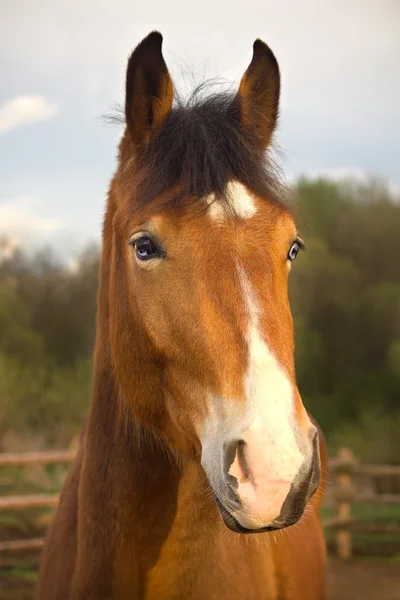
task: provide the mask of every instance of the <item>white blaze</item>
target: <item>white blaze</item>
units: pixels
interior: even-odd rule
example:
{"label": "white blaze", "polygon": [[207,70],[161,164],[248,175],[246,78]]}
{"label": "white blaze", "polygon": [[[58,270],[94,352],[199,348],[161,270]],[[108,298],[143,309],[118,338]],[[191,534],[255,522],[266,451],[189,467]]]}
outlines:
{"label": "white blaze", "polygon": [[253,198],[248,191],[245,186],[238,182],[230,182],[227,186],[226,193],[231,207],[239,218],[250,218],[257,212]]}
{"label": "white blaze", "polygon": [[[238,217],[243,219],[252,217],[256,214],[257,210],[252,196],[244,185],[236,181],[232,181],[227,184],[225,192],[230,210]],[[222,203],[214,200],[214,195],[212,195],[206,199],[207,203],[210,204],[209,213],[212,219],[217,222],[223,221],[226,215],[226,209]]]}
{"label": "white blaze", "polygon": [[247,433],[254,439],[254,445],[247,439],[249,453],[254,455],[254,461],[260,465],[260,470],[265,477],[273,480],[282,479],[291,481],[297,474],[304,459],[296,441],[294,408],[293,387],[288,377],[260,333],[260,311],[254,291],[242,267],[238,268],[249,320],[247,337],[248,345],[248,367],[244,383],[247,407],[252,417],[244,420],[250,423]]}

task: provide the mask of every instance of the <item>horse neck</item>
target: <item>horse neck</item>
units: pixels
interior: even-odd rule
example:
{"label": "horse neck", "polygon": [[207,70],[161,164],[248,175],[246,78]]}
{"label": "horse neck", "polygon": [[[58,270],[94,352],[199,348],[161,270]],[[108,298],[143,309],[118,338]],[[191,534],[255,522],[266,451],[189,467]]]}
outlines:
{"label": "horse neck", "polygon": [[[165,441],[135,418],[130,408],[121,403],[120,391],[112,369],[104,354],[98,353],[95,366],[92,402],[84,439],[84,460],[81,478],[81,497],[88,497],[91,513],[88,522],[95,522],[99,543],[103,546],[104,564],[108,567],[104,572],[104,586],[110,585],[105,581],[113,576],[122,590],[129,589],[138,581],[144,586],[152,569],[158,563],[162,552],[166,566],[176,572],[177,567],[174,561],[182,562],[194,547],[197,554],[204,555],[212,540],[220,535],[216,526],[219,521],[217,510],[209,491],[204,472],[195,460],[182,457]],[[111,575],[107,570],[112,563],[116,571]]]}

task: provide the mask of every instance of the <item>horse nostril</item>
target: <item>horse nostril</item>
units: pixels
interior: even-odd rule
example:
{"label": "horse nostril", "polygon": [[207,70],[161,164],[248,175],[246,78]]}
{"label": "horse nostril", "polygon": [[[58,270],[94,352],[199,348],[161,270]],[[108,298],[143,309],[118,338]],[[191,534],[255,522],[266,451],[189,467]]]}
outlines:
{"label": "horse nostril", "polygon": [[311,498],[317,490],[320,482],[320,468],[319,445],[319,436],[317,431],[313,440],[313,451],[311,471],[312,471],[308,490],[307,501],[311,499]]}
{"label": "horse nostril", "polygon": [[312,444],[314,449],[319,446],[319,434],[317,429],[315,427],[315,431],[312,440]]}
{"label": "horse nostril", "polygon": [[225,477],[228,478],[230,468],[235,459],[238,446],[240,442],[239,440],[234,440],[229,442],[225,442],[223,448],[223,468]]}
{"label": "horse nostril", "polygon": [[241,465],[243,453],[243,447],[246,443],[242,440],[233,440],[233,441],[225,443],[223,448],[224,452],[223,461],[223,467],[225,480],[228,487],[233,496],[237,501],[237,491],[239,483],[238,478],[230,473],[230,470],[236,458]]}
{"label": "horse nostril", "polygon": [[251,472],[248,463],[246,459],[245,450],[246,442],[239,440],[237,448],[237,457],[239,465],[242,475],[240,481],[242,482],[246,482],[251,480]]}

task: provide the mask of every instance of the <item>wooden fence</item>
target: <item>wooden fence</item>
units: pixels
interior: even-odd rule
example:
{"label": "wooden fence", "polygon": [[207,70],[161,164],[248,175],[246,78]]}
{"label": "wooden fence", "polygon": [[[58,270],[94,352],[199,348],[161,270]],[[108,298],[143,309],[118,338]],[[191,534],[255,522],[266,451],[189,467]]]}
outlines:
{"label": "wooden fence", "polygon": [[385,533],[396,534],[400,537],[400,524],[365,523],[358,520],[352,512],[352,503],[363,503],[385,505],[391,505],[396,504],[400,506],[400,465],[368,465],[360,463],[349,449],[343,447],[339,452],[337,457],[329,461],[328,469],[331,486],[328,485],[327,502],[333,503],[336,508],[336,516],[323,521],[323,525],[327,528],[331,527],[335,529],[337,553],[343,559],[349,559],[352,555],[352,540],[351,531],[355,530],[360,533],[373,534]]}
{"label": "wooden fence", "polygon": [[[343,559],[349,559],[352,555],[352,546],[351,531],[356,525],[358,531],[369,533],[398,533],[400,539],[400,525],[359,524],[352,513],[352,504],[363,502],[385,504],[400,504],[400,466],[382,465],[366,465],[360,464],[349,449],[342,448],[339,452],[337,457],[329,461],[328,472],[328,484],[327,502],[336,507],[336,515],[323,521],[324,528],[334,528],[338,555]],[[75,455],[75,450],[37,452],[14,454],[0,454],[0,468],[6,466],[19,466],[40,465],[54,463],[71,463]],[[30,508],[49,508],[57,506],[59,498],[59,494],[39,494],[20,496],[6,496],[0,499],[0,511],[25,509]],[[0,542],[0,552],[39,549],[43,546],[43,538],[34,539]],[[387,491],[381,482],[390,479],[393,485],[395,493]]]}
{"label": "wooden fence", "polygon": [[[46,464],[59,464],[63,463],[68,464],[72,462],[76,454],[76,450],[62,450],[58,451],[37,452],[17,453],[0,453],[0,470],[2,467],[17,466],[22,467],[43,465]],[[12,496],[0,497],[0,511],[9,511],[22,509],[39,508],[51,508],[57,506],[59,499],[59,494],[36,494],[34,495]],[[5,541],[0,541],[0,553],[11,551],[27,551],[41,549],[44,544],[44,538],[32,538],[28,539]]]}

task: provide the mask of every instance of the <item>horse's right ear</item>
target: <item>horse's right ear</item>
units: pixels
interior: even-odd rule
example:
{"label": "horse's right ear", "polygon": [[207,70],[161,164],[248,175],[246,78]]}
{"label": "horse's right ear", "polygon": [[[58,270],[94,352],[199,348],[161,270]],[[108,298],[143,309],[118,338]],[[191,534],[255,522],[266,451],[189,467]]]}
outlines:
{"label": "horse's right ear", "polygon": [[162,35],[158,32],[152,32],[139,44],[133,52],[128,62],[126,78],[126,92],[125,109],[126,123],[133,142],[139,150],[147,143],[153,134],[161,125],[171,109],[173,98],[173,84],[162,54]]}

